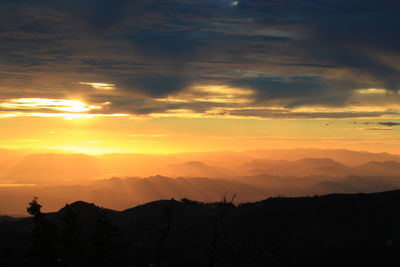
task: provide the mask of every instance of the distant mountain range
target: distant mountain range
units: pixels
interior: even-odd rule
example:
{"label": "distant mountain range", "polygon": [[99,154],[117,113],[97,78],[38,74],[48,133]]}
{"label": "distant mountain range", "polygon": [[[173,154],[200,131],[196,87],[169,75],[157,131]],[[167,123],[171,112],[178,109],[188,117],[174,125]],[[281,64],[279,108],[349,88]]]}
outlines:
{"label": "distant mountain range", "polygon": [[251,175],[265,174],[277,176],[293,176],[326,175],[333,176],[356,175],[399,175],[400,156],[386,153],[372,153],[343,150],[295,149],[293,150],[255,150],[240,152],[207,152],[185,153],[165,155],[123,154],[108,154],[93,156],[81,154],[49,153],[33,154],[29,153],[25,154],[20,151],[0,150],[0,184],[11,183],[34,184],[74,184],[92,180],[114,177],[145,177],[159,175],[174,177],[197,177],[222,178]]}
{"label": "distant mountain range", "polygon": [[267,160],[254,160],[248,163],[243,166],[246,171],[253,174],[268,174],[278,176],[293,176],[297,177],[302,176],[317,175],[340,176],[352,175],[371,176],[400,175],[400,162],[392,161],[387,161],[381,162],[373,161],[352,167],[346,166],[329,158],[307,158],[299,160],[293,161],[277,160],[279,161]]}
{"label": "distant mountain range", "polygon": [[400,188],[400,176],[339,176],[313,175],[300,177],[288,176],[276,176],[264,174],[258,175],[231,177],[223,179],[213,178],[173,178],[161,176],[156,176],[144,178],[114,178],[95,181],[90,183],[73,185],[29,186],[0,188],[0,214],[24,214],[26,203],[34,196],[39,196],[45,205],[47,211],[55,211],[59,206],[79,199],[115,209],[120,210],[143,203],[161,199],[172,199],[188,198],[198,201],[219,201],[225,194],[229,197],[235,196],[235,203],[241,203],[257,201],[268,197],[283,196],[317,195],[331,193],[342,193],[375,192]]}
{"label": "distant mountain range", "polygon": [[[373,153],[342,150],[328,150],[304,149],[302,150],[258,150],[238,152],[185,153],[169,155],[111,154],[93,156],[78,154],[47,153],[43,154],[24,154],[19,151],[0,150],[2,169],[0,179],[0,215],[25,214],[25,204],[34,196],[40,196],[48,211],[54,211],[61,205],[80,199],[119,210],[154,200],[176,198],[189,198],[198,201],[219,201],[225,194],[231,196],[236,195],[235,203],[250,202],[281,195],[292,196],[339,193],[375,192],[400,188],[400,156],[383,153]],[[318,158],[311,155],[324,156]]]}

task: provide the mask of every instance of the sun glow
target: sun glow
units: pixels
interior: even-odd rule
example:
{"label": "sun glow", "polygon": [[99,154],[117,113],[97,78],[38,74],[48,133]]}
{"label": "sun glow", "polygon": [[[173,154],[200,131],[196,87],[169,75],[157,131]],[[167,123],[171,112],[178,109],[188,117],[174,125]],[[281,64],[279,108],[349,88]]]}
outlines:
{"label": "sun glow", "polygon": [[100,112],[96,113],[93,111],[102,109],[111,103],[107,102],[97,105],[89,105],[80,100],[53,99],[37,98],[16,98],[14,99],[10,99],[0,102],[0,109],[3,113],[0,113],[0,118],[23,117],[60,117],[66,119],[90,119],[96,117],[115,117],[128,116],[125,114],[105,114]]}
{"label": "sun glow", "polygon": [[124,114],[96,114],[74,113],[52,113],[30,112],[26,113],[20,112],[13,112],[15,113],[10,113],[0,114],[0,118],[24,117],[32,117],[53,118],[61,118],[69,120],[80,119],[90,119],[98,117],[125,117],[130,115]]}
{"label": "sun glow", "polygon": [[12,99],[4,101],[0,103],[0,108],[12,110],[35,110],[39,109],[59,111],[66,112],[70,112],[77,113],[90,111],[96,109],[100,109],[102,106],[89,105],[79,100],[50,99],[40,98],[15,98],[17,99]]}

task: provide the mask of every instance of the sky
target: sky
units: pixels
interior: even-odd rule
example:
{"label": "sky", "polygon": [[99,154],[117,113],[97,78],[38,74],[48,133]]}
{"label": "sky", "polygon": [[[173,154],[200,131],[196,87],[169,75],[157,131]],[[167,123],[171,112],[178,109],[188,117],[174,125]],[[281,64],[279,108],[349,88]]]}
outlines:
{"label": "sky", "polygon": [[297,148],[304,147],[335,148],[400,153],[400,74],[400,38],[398,34],[400,2],[392,0],[189,0],[58,0],[1,0],[0,6],[0,148],[60,149],[93,154],[116,152],[153,153],[170,153],[187,151],[240,150],[259,148]]}

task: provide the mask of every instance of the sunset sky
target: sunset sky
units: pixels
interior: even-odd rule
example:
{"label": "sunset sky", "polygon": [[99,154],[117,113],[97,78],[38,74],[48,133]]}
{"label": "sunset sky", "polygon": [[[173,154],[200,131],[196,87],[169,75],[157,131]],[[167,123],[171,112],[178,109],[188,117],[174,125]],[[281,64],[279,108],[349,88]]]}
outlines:
{"label": "sunset sky", "polygon": [[241,150],[260,148],[299,148],[303,147],[336,148],[400,153],[400,36],[399,1],[385,0],[166,0],[58,0],[3,0],[0,4],[0,148],[24,148],[65,150],[94,154],[114,152],[169,153],[188,151]]}

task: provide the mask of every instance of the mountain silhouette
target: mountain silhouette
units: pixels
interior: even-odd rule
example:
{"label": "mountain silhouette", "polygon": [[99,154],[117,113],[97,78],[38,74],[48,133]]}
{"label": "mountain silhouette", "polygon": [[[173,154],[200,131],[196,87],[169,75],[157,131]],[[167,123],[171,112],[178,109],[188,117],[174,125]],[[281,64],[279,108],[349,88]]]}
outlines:
{"label": "mountain silhouette", "polygon": [[[111,238],[115,245],[113,250],[105,253],[120,255],[114,261],[114,266],[125,266],[121,259],[130,264],[136,264],[140,261],[148,267],[160,260],[163,266],[207,266],[211,255],[215,255],[215,261],[218,265],[237,266],[264,266],[268,264],[274,266],[352,266],[356,263],[365,266],[386,266],[390,263],[399,263],[397,255],[400,245],[400,217],[397,204],[400,203],[400,190],[369,194],[338,194],[308,197],[283,198],[271,198],[257,202],[235,206],[223,201],[211,203],[197,202],[186,199],[178,200],[162,200],[148,203],[118,212],[102,208],[81,201],[73,203],[57,212],[43,215],[60,229],[65,228],[65,214],[68,208],[78,217],[80,227],[84,230],[81,236],[83,246],[91,247],[91,237],[99,226],[99,217],[107,216],[107,222],[115,231]],[[0,247],[4,249],[0,257],[0,263],[7,263],[6,251],[12,251],[23,262],[24,252],[29,247],[33,221],[32,217],[15,220],[0,221]],[[64,254],[60,250],[58,258],[64,259]],[[86,258],[91,262],[91,253]],[[213,238],[217,232],[217,239]],[[214,248],[209,244],[216,244]]]}
{"label": "mountain silhouette", "polygon": [[383,175],[400,175],[400,163],[395,161],[388,161],[382,162],[372,161],[356,167],[355,169],[360,173],[365,174],[370,176]]}
{"label": "mountain silhouette", "polygon": [[297,161],[275,160],[254,160],[250,162],[243,165],[244,170],[251,174],[266,174],[278,176],[293,176],[297,177],[313,175],[323,175],[340,176],[354,173],[350,168],[344,165],[329,158],[304,158],[306,159],[295,160]]}
{"label": "mountain silhouette", "polygon": [[342,164],[351,166],[355,166],[359,165],[364,164],[371,161],[395,161],[400,162],[400,156],[387,153],[374,153],[362,151],[356,151],[341,149],[319,149],[310,148],[306,149],[291,149],[283,150],[285,149],[264,150],[266,149],[251,150],[240,152],[244,155],[253,158],[266,159],[281,160],[285,160],[292,161],[299,160],[303,158],[330,158]]}
{"label": "mountain silhouette", "polygon": [[[72,184],[88,182],[94,179],[101,179],[113,177],[147,177],[159,175],[171,177],[193,177],[226,178],[236,176],[245,176],[263,174],[278,176],[292,176],[323,175],[335,176],[356,175],[399,175],[393,166],[361,166],[371,162],[387,162],[400,163],[400,156],[386,153],[374,153],[345,150],[299,149],[289,150],[252,150],[240,152],[227,151],[184,153],[165,155],[126,154],[108,154],[92,156],[82,154],[50,153],[31,153],[27,151],[0,150],[0,184],[28,184],[49,185]],[[389,167],[393,171],[386,171]]]}

